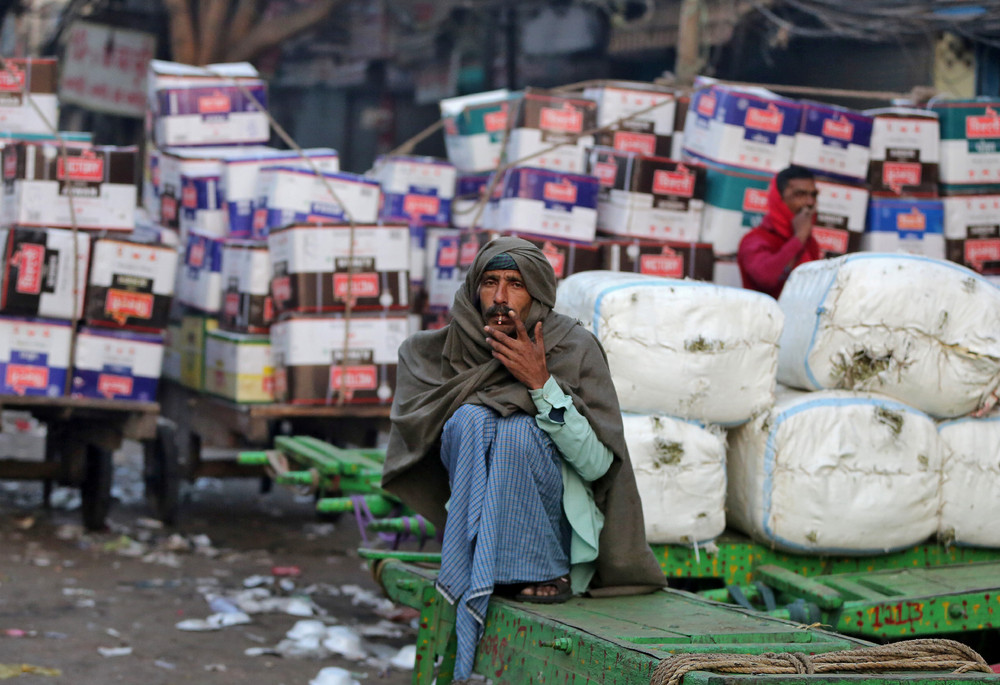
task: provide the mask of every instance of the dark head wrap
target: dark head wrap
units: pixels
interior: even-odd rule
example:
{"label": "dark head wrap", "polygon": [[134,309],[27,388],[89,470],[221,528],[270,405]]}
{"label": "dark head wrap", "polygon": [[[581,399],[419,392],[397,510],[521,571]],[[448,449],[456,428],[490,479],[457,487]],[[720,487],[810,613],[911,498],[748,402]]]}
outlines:
{"label": "dark head wrap", "polygon": [[383,486],[436,525],[443,526],[446,518],[445,505],[450,494],[447,473],[439,457],[442,427],[461,404],[487,405],[505,417],[519,410],[533,416],[537,411],[529,393],[491,353],[478,300],[480,279],[500,254],[512,259],[533,299],[524,323],[530,335],[541,321],[548,371],[616,458],[605,476],[592,484],[595,502],[606,517],[593,586],[618,588],[618,592],[654,589],[665,584],[662,572],[644,540],[642,512],[623,434],[621,415],[604,352],[596,338],[573,319],[552,311],[556,296],[556,276],[544,253],[533,244],[520,238],[502,237],[485,244],[478,253],[453,303],[451,322],[441,330],[420,332],[407,339],[400,348],[395,395],[391,415],[392,423],[382,481]]}

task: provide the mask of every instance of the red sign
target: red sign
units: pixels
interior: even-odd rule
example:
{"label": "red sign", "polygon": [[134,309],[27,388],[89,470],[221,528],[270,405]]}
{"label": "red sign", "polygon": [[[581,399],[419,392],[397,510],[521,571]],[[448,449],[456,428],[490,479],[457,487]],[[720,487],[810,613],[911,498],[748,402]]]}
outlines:
{"label": "red sign", "polygon": [[575,185],[567,181],[558,183],[552,182],[544,182],[543,191],[543,199],[571,204],[575,204],[577,200],[577,189]]}
{"label": "red sign", "polygon": [[101,374],[98,376],[97,389],[98,393],[106,397],[111,398],[117,396],[129,396],[133,393],[134,381],[133,377],[108,374]]}
{"label": "red sign", "polygon": [[153,311],[154,295],[147,293],[142,293],[113,289],[108,289],[105,304],[105,315],[121,324],[125,322],[129,317],[141,319],[151,319]]}
{"label": "red sign", "polygon": [[22,243],[13,258],[19,269],[15,288],[16,292],[35,295],[41,293],[42,277],[42,272],[46,250],[44,245]]}
{"label": "red sign", "polygon": [[504,130],[507,125],[507,114],[506,107],[503,109],[498,111],[486,113],[483,118],[485,131],[487,132],[492,132]]}
{"label": "red sign", "polygon": [[613,186],[617,175],[617,165],[610,162],[598,162],[593,165],[592,171],[598,179],[600,184],[604,186]]}
{"label": "red sign", "polygon": [[994,109],[987,107],[984,114],[976,116],[970,116],[966,118],[966,138],[991,138],[1000,137],[1000,117]]}
{"label": "red sign", "polygon": [[695,175],[688,172],[685,167],[679,166],[675,171],[655,170],[653,177],[653,193],[661,195],[678,195],[686,197],[692,197],[695,189]]}
{"label": "red sign", "polygon": [[620,131],[615,131],[613,138],[613,147],[618,151],[638,153],[642,155],[651,156],[655,155],[655,146],[656,142],[655,135]]}
{"label": "red sign", "polygon": [[198,111],[202,114],[222,114],[231,112],[231,103],[228,94],[217,92],[211,95],[198,97]]}
{"label": "red sign", "polygon": [[547,108],[543,107],[540,111],[539,123],[539,127],[544,130],[580,133],[583,129],[583,114],[577,110],[568,108]]}
{"label": "red sign", "polygon": [[104,179],[104,157],[98,157],[91,151],[84,151],[81,155],[72,157],[59,156],[57,163],[57,178],[63,180],[93,182],[101,183]]}
{"label": "red sign", "polygon": [[333,279],[335,299],[346,299],[348,295],[348,285],[350,281],[352,301],[361,298],[377,298],[380,293],[380,285],[378,273],[355,273],[350,278],[348,273],[335,273]]}
{"label": "red sign", "polygon": [[915,207],[908,213],[900,213],[897,217],[897,230],[920,231],[924,231],[926,227],[926,216]]}
{"label": "red sign", "polygon": [[49,382],[49,367],[42,366],[22,365],[13,364],[7,366],[4,383],[18,394],[24,394],[27,389],[46,389]]}
{"label": "red sign", "polygon": [[439,248],[436,263],[437,268],[451,268],[458,265],[458,250],[457,246],[451,245],[446,245]]}
{"label": "red sign", "polygon": [[853,138],[854,126],[850,120],[842,116],[838,119],[829,118],[824,120],[822,128],[822,135],[831,138],[836,138],[849,141]]}
{"label": "red sign", "polygon": [[698,99],[697,110],[697,114],[707,117],[712,117],[714,114],[717,102],[715,94],[710,92],[706,92]]}
{"label": "red sign", "polygon": [[984,262],[1000,262],[1000,239],[979,239],[973,240],[965,240],[964,247],[965,262],[978,271],[981,271]]}
{"label": "red sign", "polygon": [[224,301],[224,313],[228,316],[234,318],[238,316],[240,299],[239,293],[229,292],[225,294]]}
{"label": "red sign", "polygon": [[19,66],[11,62],[7,61],[4,70],[0,71],[0,92],[9,93],[22,93],[25,89],[25,73]]}
{"label": "red sign", "polygon": [[782,111],[776,107],[773,103],[769,103],[766,109],[761,108],[749,107],[746,114],[744,122],[745,127],[774,133],[780,133],[783,123],[784,115]]}
{"label": "red sign", "polygon": [[565,271],[565,255],[561,252],[551,243],[547,242],[542,245],[543,253],[553,269],[557,278],[563,278]]}
{"label": "red sign", "polygon": [[342,378],[344,388],[350,393],[360,390],[375,390],[378,386],[378,376],[377,367],[373,365],[363,365],[347,366],[345,375],[344,368],[341,364],[332,364],[330,371],[330,387],[336,391],[342,387]]}
{"label": "red sign", "polygon": [[744,212],[767,212],[768,208],[767,194],[766,190],[751,188],[747,188],[744,192],[742,208]]}
{"label": "red sign", "polygon": [[812,228],[812,234],[818,244],[823,252],[828,253],[833,253],[839,255],[846,254],[848,250],[849,234],[847,230],[841,229],[835,229],[817,226]]}
{"label": "red sign", "polygon": [[411,217],[429,216],[433,216],[437,215],[440,209],[440,201],[438,197],[413,194],[407,194],[404,199],[403,208],[404,213]]}
{"label": "red sign", "polygon": [[890,188],[896,193],[900,193],[903,185],[919,185],[922,178],[922,168],[920,163],[889,162],[883,163],[882,180],[883,185]]}
{"label": "red sign", "polygon": [[271,283],[271,290],[274,300],[281,302],[287,301],[291,299],[291,280],[289,276],[282,276],[273,279]]}
{"label": "red sign", "polygon": [[479,250],[479,244],[475,241],[470,240],[461,245],[460,256],[460,265],[463,267],[468,267],[474,262],[475,257]]}

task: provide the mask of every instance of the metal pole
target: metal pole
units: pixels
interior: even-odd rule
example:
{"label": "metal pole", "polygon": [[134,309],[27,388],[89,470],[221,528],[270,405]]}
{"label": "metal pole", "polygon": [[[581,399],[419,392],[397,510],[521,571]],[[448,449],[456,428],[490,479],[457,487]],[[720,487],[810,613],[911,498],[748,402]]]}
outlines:
{"label": "metal pole", "polygon": [[691,86],[701,67],[700,60],[700,19],[702,12],[701,0],[682,0],[679,11],[678,32],[675,66],[674,70],[677,84],[681,86]]}

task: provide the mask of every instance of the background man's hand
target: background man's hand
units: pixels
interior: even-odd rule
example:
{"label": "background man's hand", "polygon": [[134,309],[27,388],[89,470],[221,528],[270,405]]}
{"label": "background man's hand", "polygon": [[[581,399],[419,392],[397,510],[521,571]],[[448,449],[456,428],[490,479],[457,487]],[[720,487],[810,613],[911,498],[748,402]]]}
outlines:
{"label": "background man's hand", "polygon": [[516,325],[516,337],[511,337],[492,327],[486,325],[485,330],[488,336],[487,341],[493,349],[493,356],[500,360],[516,379],[530,389],[540,389],[548,379],[549,375],[546,364],[544,342],[542,334],[542,323],[538,322],[535,327],[535,341],[530,339],[525,326],[513,309],[508,313]]}
{"label": "background man's hand", "polygon": [[803,245],[810,237],[813,225],[814,215],[813,207],[802,207],[794,216],[792,220],[792,225],[795,236]]}

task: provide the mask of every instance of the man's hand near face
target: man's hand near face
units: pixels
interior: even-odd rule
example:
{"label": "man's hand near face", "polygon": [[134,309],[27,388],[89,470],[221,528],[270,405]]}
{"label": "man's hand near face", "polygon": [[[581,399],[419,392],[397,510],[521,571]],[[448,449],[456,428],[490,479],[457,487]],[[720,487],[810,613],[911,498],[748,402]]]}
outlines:
{"label": "man's hand near face", "polygon": [[493,354],[511,373],[519,381],[531,390],[542,388],[549,377],[547,368],[541,322],[536,323],[534,341],[529,337],[524,323],[513,309],[508,314],[515,321],[516,337],[511,337],[491,326],[486,326],[487,340],[493,350]]}
{"label": "man's hand near face", "polygon": [[792,225],[795,237],[803,244],[807,241],[811,234],[814,217],[814,208],[810,206],[804,206],[793,216]]}

